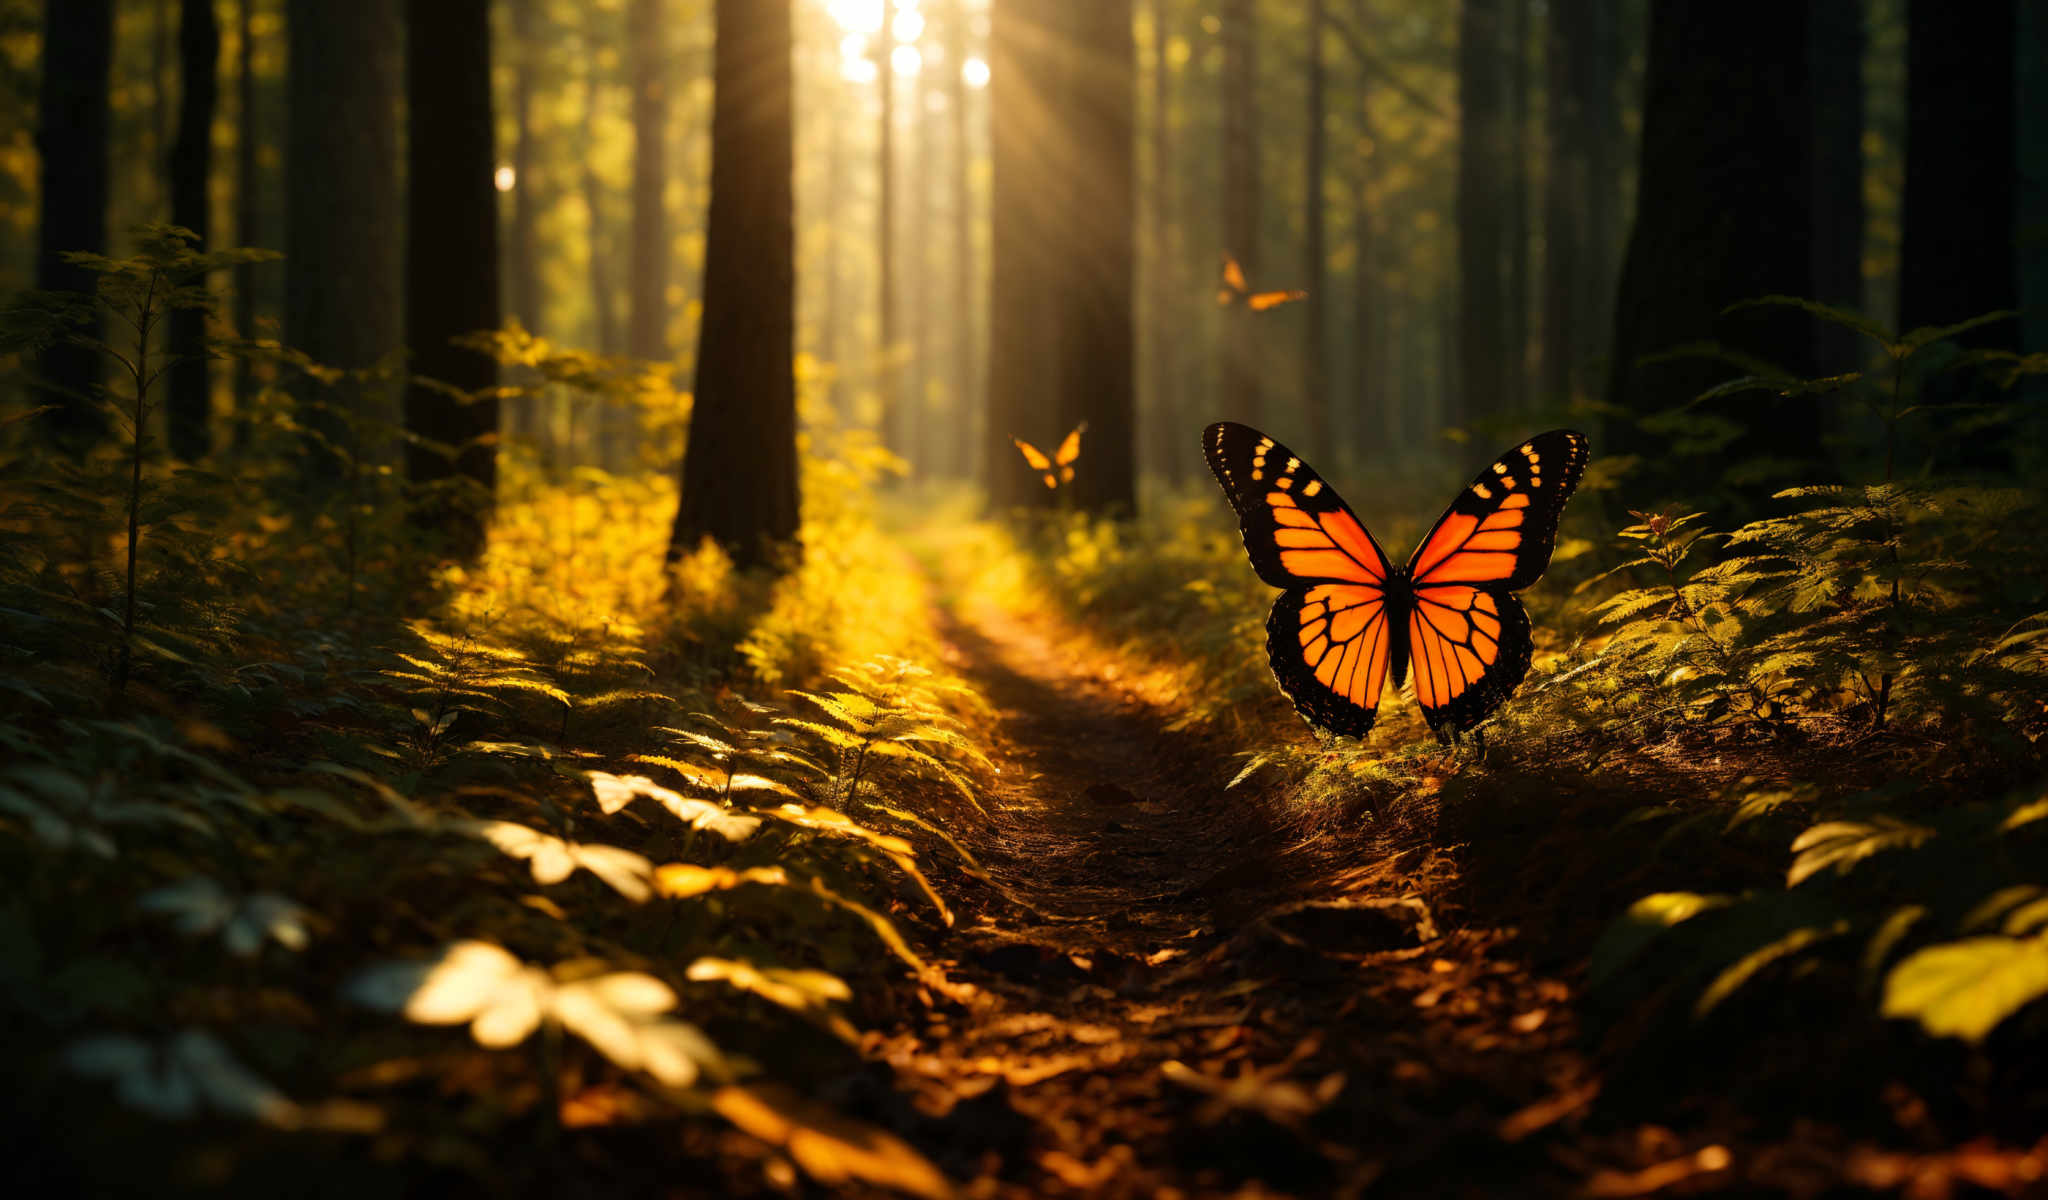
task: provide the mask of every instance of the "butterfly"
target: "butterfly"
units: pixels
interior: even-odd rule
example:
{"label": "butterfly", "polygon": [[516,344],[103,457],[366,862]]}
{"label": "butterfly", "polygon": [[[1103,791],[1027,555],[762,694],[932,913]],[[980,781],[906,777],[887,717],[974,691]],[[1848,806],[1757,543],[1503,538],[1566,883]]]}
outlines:
{"label": "butterfly", "polygon": [[1072,464],[1079,458],[1081,439],[1087,428],[1085,420],[1066,436],[1052,455],[1048,456],[1032,444],[1015,437],[1011,439],[1031,469],[1042,473],[1043,482],[1048,489],[1055,489],[1062,483],[1070,483],[1076,475]]}
{"label": "butterfly", "polygon": [[1584,436],[1568,429],[1540,433],[1502,454],[1453,499],[1403,567],[1396,567],[1335,490],[1293,452],[1253,428],[1228,422],[1209,425],[1203,436],[1207,460],[1237,514],[1251,563],[1263,581],[1283,589],[1267,620],[1269,658],[1280,686],[1308,722],[1341,735],[1362,738],[1372,729],[1387,681],[1400,688],[1413,667],[1413,697],[1441,742],[1460,736],[1497,710],[1525,677],[1533,650],[1530,619],[1514,593],[1533,585],[1549,564],[1564,505],[1583,475],[1589,454]]}
{"label": "butterfly", "polygon": [[1257,292],[1251,292],[1242,267],[1232,255],[1224,254],[1222,270],[1222,284],[1217,295],[1219,305],[1226,306],[1241,301],[1253,312],[1262,312],[1282,304],[1305,299],[1309,293],[1300,289]]}

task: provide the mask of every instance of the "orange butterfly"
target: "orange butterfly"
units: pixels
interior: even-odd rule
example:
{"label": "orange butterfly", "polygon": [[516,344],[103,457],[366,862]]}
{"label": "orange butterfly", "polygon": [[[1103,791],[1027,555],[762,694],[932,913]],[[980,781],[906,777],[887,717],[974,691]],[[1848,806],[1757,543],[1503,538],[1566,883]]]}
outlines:
{"label": "orange butterfly", "polygon": [[1217,296],[1219,305],[1227,306],[1240,301],[1251,311],[1262,312],[1282,304],[1305,299],[1309,293],[1300,289],[1257,292],[1251,292],[1243,269],[1234,257],[1226,253],[1223,258],[1222,283]]}
{"label": "orange butterfly", "polygon": [[1088,424],[1084,421],[1067,435],[1050,457],[1033,445],[1013,436],[1012,440],[1031,469],[1042,473],[1043,482],[1048,489],[1056,489],[1061,483],[1070,483],[1075,475],[1073,464],[1079,457],[1082,437]]}
{"label": "orange butterfly", "polygon": [[1269,659],[1278,682],[1307,721],[1341,735],[1363,738],[1372,727],[1387,679],[1400,688],[1413,665],[1415,701],[1440,741],[1461,735],[1497,710],[1524,678],[1534,650],[1529,617],[1513,593],[1533,585],[1549,564],[1564,506],[1583,474],[1589,454],[1584,436],[1566,429],[1539,434],[1504,453],[1456,497],[1403,567],[1395,568],[1345,502],[1306,463],[1271,438],[1242,424],[1216,423],[1203,434],[1207,460],[1237,513],[1250,561],[1261,578],[1282,590],[1267,621]]}

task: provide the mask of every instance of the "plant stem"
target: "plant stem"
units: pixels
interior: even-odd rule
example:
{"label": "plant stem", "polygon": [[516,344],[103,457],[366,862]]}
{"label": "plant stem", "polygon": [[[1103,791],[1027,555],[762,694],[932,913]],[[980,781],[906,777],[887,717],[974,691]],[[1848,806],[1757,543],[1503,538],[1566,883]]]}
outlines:
{"label": "plant stem", "polygon": [[132,666],[136,603],[136,582],[139,536],[139,511],[143,469],[144,425],[148,415],[147,394],[151,378],[148,371],[149,336],[154,314],[154,295],[160,275],[153,272],[137,316],[137,355],[130,367],[135,389],[131,444],[131,476],[127,512],[126,570],[122,631],[123,642],[113,683],[113,694],[117,697],[123,694]]}

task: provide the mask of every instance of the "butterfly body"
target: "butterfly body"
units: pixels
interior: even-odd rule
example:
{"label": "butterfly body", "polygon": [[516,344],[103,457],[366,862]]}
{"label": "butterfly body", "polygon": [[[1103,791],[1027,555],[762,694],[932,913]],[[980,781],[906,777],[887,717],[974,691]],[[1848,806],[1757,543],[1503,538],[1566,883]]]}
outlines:
{"label": "butterfly body", "polygon": [[1504,703],[1528,671],[1533,650],[1531,622],[1514,593],[1534,583],[1547,566],[1565,502],[1584,471],[1587,444],[1581,435],[1564,429],[1538,435],[1504,454],[1459,493],[1404,565],[1395,565],[1335,491],[1290,450],[1248,426],[1220,422],[1204,432],[1208,462],[1238,514],[1248,556],[1262,579],[1282,590],[1268,619],[1268,651],[1276,678],[1306,719],[1337,734],[1361,738],[1372,728],[1385,687],[1409,684],[1429,726],[1445,740],[1472,728]]}

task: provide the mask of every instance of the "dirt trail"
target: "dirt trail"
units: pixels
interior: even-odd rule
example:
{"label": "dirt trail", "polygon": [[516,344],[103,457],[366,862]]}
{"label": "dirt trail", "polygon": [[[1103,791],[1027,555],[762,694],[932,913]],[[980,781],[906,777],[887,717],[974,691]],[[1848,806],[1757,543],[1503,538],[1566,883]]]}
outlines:
{"label": "dirt trail", "polygon": [[[1243,1195],[1268,1194],[1531,1195],[1564,1190],[1579,1174],[1521,1138],[1584,1107],[1583,1067],[1564,1046],[1563,987],[1496,956],[1499,931],[1440,930],[1417,890],[1429,852],[1318,831],[1249,789],[1224,790],[1237,765],[1222,747],[1184,730],[1099,662],[1080,659],[1046,626],[980,611],[942,620],[952,662],[996,707],[993,756],[1002,770],[988,804],[993,822],[970,842],[1000,889],[963,887],[961,927],[949,943],[948,975],[973,987],[972,999],[877,1048],[915,1092],[919,1143],[973,1194]],[[994,890],[1010,896],[977,913]]]}

